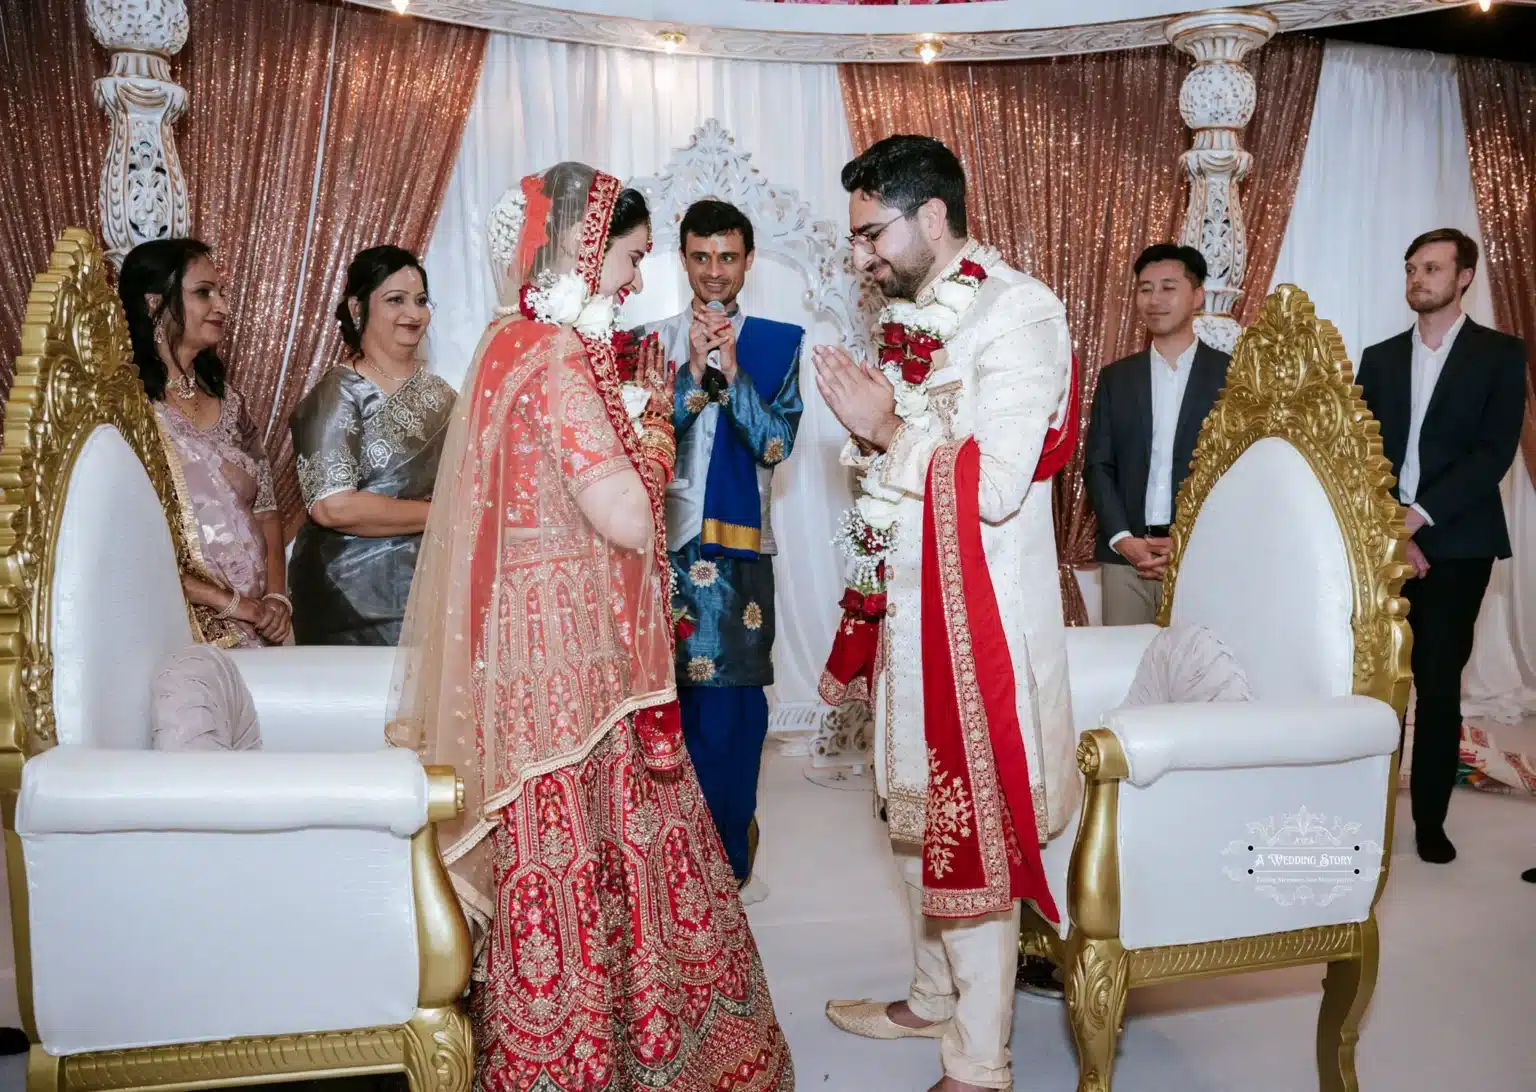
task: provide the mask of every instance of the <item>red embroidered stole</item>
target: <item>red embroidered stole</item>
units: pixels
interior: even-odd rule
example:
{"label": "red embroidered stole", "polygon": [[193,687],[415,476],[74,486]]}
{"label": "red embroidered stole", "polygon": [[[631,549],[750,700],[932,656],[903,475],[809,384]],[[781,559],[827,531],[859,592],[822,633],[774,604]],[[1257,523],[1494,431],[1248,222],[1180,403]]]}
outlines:
{"label": "red embroidered stole", "polygon": [[1059,920],[1044,874],[1028,762],[1018,712],[1014,670],[982,542],[979,503],[980,449],[973,437],[940,448],[931,460],[925,492],[921,597],[924,717],[929,769],[923,855],[923,914],[940,918],[967,918],[1008,911],[1015,899],[1032,899],[1052,922]]}

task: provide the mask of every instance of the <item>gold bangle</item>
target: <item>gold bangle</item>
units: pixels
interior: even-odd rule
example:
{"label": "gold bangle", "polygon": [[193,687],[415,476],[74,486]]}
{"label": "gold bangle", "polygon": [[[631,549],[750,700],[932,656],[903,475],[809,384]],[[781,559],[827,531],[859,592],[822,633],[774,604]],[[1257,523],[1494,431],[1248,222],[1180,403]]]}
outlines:
{"label": "gold bangle", "polygon": [[664,452],[668,459],[675,457],[676,449],[675,441],[670,437],[657,433],[648,432],[642,437],[640,445],[641,449],[647,451]]}
{"label": "gold bangle", "polygon": [[221,620],[232,619],[242,603],[242,597],[238,591],[232,591],[232,597],[226,607],[219,611],[215,617]]}

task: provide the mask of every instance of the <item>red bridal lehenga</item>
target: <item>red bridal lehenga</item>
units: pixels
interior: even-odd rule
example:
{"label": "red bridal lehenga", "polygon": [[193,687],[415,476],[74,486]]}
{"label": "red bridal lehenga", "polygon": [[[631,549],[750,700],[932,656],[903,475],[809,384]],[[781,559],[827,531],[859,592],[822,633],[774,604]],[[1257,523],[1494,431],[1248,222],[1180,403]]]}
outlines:
{"label": "red bridal lehenga", "polygon": [[[442,832],[445,859],[478,939],[472,995],[477,1088],[486,1092],[785,1092],[795,1087],[792,1065],[734,881],[681,740],[672,664],[672,631],[662,501],[670,464],[670,416],[659,414],[643,437],[625,413],[612,343],[511,312],[489,329],[459,402],[444,452],[402,641],[399,705],[390,740],[416,749],[430,762],[454,765],[466,781],[465,815]],[[574,272],[595,293],[619,182],[579,164],[563,164],[522,183],[526,214],[515,256],[506,262],[508,283],[522,286]],[[637,471],[651,510],[652,542],[641,550],[625,549],[604,537],[583,512],[582,492]]]}

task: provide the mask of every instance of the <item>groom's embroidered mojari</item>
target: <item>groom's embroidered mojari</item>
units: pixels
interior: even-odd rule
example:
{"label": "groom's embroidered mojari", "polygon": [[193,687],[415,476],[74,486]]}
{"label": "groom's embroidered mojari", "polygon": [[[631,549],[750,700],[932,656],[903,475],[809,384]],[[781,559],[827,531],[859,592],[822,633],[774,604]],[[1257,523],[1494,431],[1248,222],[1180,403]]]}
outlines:
{"label": "groom's embroidered mojari", "polygon": [[[1063,305],[1042,283],[1005,265],[995,253],[971,243],[930,283],[935,286],[970,258],[988,271],[978,296],[937,358],[927,386],[931,411],[926,428],[904,423],[885,455],[870,460],[851,441],[842,456],[846,465],[878,468],[880,484],[903,493],[885,571],[888,598],[872,699],[876,728],[876,788],[886,806],[894,852],[908,891],[915,955],[909,1006],[920,1019],[941,1022],[944,1073],[956,1080],[987,1087],[1012,1088],[1010,1044],[1017,948],[1019,871],[1039,855],[1012,843],[1011,829],[1044,838],[1063,830],[1081,797],[1069,703],[1065,642],[1049,480],[1035,481],[1049,430],[1071,437],[1071,350]],[[934,716],[958,717],[955,748],[986,747],[983,767],[957,768],[954,755],[931,750]],[[973,885],[944,884],[946,841],[980,846]],[[993,677],[1003,643],[1012,667],[1012,709],[1000,717]],[[958,558],[965,548],[967,507],[973,542],[979,522],[979,542],[960,595]],[[974,586],[989,577],[996,608],[976,613]],[[956,670],[935,690],[934,663]],[[929,700],[944,694],[947,710],[925,709],[925,683]],[[948,618],[924,618],[925,605],[952,611]],[[989,648],[977,618],[995,631]],[[915,302],[923,307],[934,297],[931,285]],[[947,639],[951,656],[927,646]]]}

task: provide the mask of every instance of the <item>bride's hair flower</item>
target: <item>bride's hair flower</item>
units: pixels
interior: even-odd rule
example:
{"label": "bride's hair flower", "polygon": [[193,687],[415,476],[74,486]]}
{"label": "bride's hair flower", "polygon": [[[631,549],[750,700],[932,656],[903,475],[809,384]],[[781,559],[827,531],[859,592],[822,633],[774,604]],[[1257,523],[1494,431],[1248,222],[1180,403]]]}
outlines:
{"label": "bride's hair flower", "polygon": [[486,225],[487,240],[490,259],[498,274],[507,270],[515,261],[526,213],[526,198],[520,186],[513,186],[504,193],[488,215]]}

